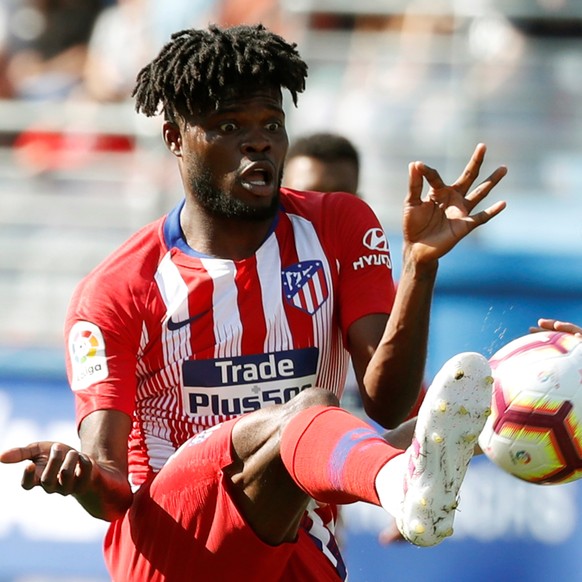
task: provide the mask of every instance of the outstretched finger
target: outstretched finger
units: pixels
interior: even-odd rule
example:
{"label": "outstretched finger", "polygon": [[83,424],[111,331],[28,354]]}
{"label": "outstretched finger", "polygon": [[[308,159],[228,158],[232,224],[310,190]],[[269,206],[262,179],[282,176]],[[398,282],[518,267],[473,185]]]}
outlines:
{"label": "outstretched finger", "polygon": [[471,186],[477,178],[486,153],[486,146],[482,143],[478,143],[468,163],[459,177],[452,186],[464,195],[468,192]]}
{"label": "outstretched finger", "polygon": [[563,321],[555,320],[553,324],[553,330],[574,334],[579,336],[582,332],[582,328],[579,326],[572,323]]}
{"label": "outstretched finger", "polygon": [[559,321],[555,319],[543,318],[539,318],[538,320],[538,324],[539,328],[542,328],[546,330],[554,330],[555,328],[555,324]]}
{"label": "outstretched finger", "polygon": [[35,451],[39,448],[34,446],[38,443],[34,443],[25,447],[20,447],[9,449],[0,453],[0,462],[9,464],[21,462],[25,460],[32,460],[34,456],[33,453],[33,446]]}
{"label": "outstretched finger", "polygon": [[489,193],[504,177],[508,171],[506,166],[500,166],[485,180],[466,196],[466,200],[470,202],[473,207],[483,200]]}
{"label": "outstretched finger", "polygon": [[473,224],[471,230],[487,222],[496,216],[506,208],[506,201],[499,201],[494,204],[486,209],[475,214],[471,216]]}

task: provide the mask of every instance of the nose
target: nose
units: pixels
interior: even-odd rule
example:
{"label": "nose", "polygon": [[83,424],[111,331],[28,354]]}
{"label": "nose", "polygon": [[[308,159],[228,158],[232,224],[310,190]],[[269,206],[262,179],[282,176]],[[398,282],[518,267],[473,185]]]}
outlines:
{"label": "nose", "polygon": [[272,146],[272,142],[270,137],[266,131],[262,128],[258,129],[249,130],[246,134],[241,145],[241,147],[244,153],[250,153],[265,152],[270,150]]}

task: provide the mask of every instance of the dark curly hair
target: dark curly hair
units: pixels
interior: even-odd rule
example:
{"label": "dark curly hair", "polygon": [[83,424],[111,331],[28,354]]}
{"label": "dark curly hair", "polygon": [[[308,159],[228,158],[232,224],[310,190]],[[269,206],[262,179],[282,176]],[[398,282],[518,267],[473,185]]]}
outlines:
{"label": "dark curly hair", "polygon": [[296,106],[298,93],[304,91],[307,74],[307,66],[296,49],[296,44],[291,44],[259,24],[255,25],[242,25],[224,28],[212,25],[205,29],[189,29],[174,33],[155,59],[140,71],[132,95],[135,99],[136,110],[148,116],[153,116],[163,112],[167,120],[175,120],[176,115],[187,116],[216,107],[226,91],[236,87],[243,89],[248,86],[261,85],[288,89]]}

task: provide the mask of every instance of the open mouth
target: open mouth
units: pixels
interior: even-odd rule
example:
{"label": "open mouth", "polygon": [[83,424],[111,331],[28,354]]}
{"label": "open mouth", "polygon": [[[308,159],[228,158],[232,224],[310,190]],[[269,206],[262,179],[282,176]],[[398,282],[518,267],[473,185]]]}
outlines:
{"label": "open mouth", "polygon": [[264,195],[272,192],[274,181],[274,173],[270,164],[264,163],[253,163],[244,170],[241,175],[241,183],[245,189],[246,189],[257,195]]}

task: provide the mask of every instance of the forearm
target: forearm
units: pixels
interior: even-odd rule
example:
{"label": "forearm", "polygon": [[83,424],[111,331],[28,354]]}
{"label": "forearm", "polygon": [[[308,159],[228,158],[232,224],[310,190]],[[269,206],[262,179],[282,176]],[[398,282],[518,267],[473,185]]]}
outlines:
{"label": "forearm", "polygon": [[438,265],[437,260],[427,264],[420,264],[405,254],[402,273],[399,283],[394,305],[382,338],[367,367],[364,378],[366,409],[369,415],[383,426],[389,428],[397,425],[407,416],[418,396],[423,378],[426,359],[431,302]]}

